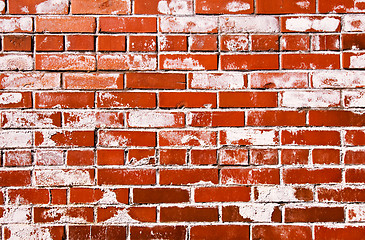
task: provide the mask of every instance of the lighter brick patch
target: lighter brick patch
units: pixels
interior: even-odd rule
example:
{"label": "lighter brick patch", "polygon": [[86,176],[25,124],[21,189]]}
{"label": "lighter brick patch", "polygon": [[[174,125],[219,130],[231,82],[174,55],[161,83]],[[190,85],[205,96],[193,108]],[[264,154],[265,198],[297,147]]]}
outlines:
{"label": "lighter brick patch", "polygon": [[363,55],[358,55],[350,56],[350,68],[365,68],[365,54],[361,54]]}
{"label": "lighter brick patch", "polygon": [[130,140],[124,136],[115,136],[111,134],[107,133],[102,133],[104,134],[100,134],[99,139],[99,144],[103,146],[114,146],[114,147],[118,146],[122,146],[124,147],[129,145],[130,144]]}
{"label": "lighter brick patch", "polygon": [[225,45],[229,51],[236,51],[240,50],[241,51],[243,50],[247,50],[248,46],[248,42],[249,42],[247,37],[245,36],[238,36],[237,38],[226,40],[224,42]]}
{"label": "lighter brick patch", "polygon": [[295,4],[301,8],[304,9],[308,9],[310,5],[310,2],[308,0],[304,0],[302,1],[297,1]]}
{"label": "lighter brick patch", "polygon": [[279,30],[279,23],[277,18],[270,16],[257,16],[253,17],[249,16],[243,16],[241,17],[221,17],[220,22],[220,27],[222,32],[264,32],[262,33],[278,32]]}
{"label": "lighter brick patch", "polygon": [[81,185],[92,185],[93,183],[89,172],[85,170],[58,170],[55,169],[51,170],[36,170],[35,173],[35,185],[40,186],[60,186]]}
{"label": "lighter brick patch", "polygon": [[273,212],[274,212],[275,207],[278,205],[274,204],[246,204],[248,205],[240,206],[239,209],[239,214],[244,218],[250,219],[254,222],[271,222]]}
{"label": "lighter brick patch", "polygon": [[257,186],[258,197],[257,201],[262,202],[295,202],[300,200],[295,196],[296,190],[296,189],[290,186],[259,186],[258,188]]}
{"label": "lighter brick patch", "polygon": [[56,73],[9,73],[4,75],[4,76],[1,80],[1,87],[5,89],[49,89],[59,87],[60,83],[60,74]]}
{"label": "lighter brick patch", "polygon": [[32,132],[26,131],[1,131],[0,134],[0,147],[5,148],[25,147],[30,147],[32,143]]}
{"label": "lighter brick patch", "polygon": [[326,107],[335,106],[340,104],[340,91],[324,90],[322,91],[286,91],[282,93],[281,105],[285,107]]}
{"label": "lighter brick patch", "polygon": [[229,73],[218,74],[198,73],[194,73],[192,74],[191,83],[191,88],[204,89],[241,89],[245,87],[244,84],[244,78],[243,74]]}
{"label": "lighter brick patch", "polygon": [[251,145],[275,145],[277,142],[276,130],[270,130],[248,129],[228,129],[230,130],[226,130],[226,140],[227,144],[236,144],[240,141],[246,141]]}
{"label": "lighter brick patch", "polygon": [[60,150],[37,150],[35,154],[35,161],[37,165],[62,165],[63,163],[63,152]]}
{"label": "lighter brick patch", "polygon": [[359,71],[322,71],[320,72],[314,72],[312,76],[312,79],[313,87],[318,88],[325,88],[329,87],[340,88],[356,88],[365,87],[365,72]]}
{"label": "lighter brick patch", "polygon": [[116,193],[110,190],[110,189],[107,189],[103,190],[103,195],[101,199],[96,202],[98,204],[119,204],[119,203],[117,199]]}
{"label": "lighter brick patch", "polygon": [[21,18],[14,18],[4,19],[0,19],[0,32],[12,32],[17,30],[26,31],[32,31],[32,18],[30,17],[23,17]]}
{"label": "lighter brick patch", "polygon": [[345,98],[345,103],[346,107],[365,107],[365,91],[360,91],[360,90],[358,91],[344,91],[343,94]]}
{"label": "lighter brick patch", "polygon": [[266,86],[264,85],[272,85],[272,87],[277,88],[302,88],[307,87],[307,74],[305,73],[295,73],[291,72],[289,73],[272,73],[268,74],[262,73],[252,73],[251,76],[251,87],[256,88],[262,88]]}
{"label": "lighter brick patch", "polygon": [[313,29],[317,31],[330,32],[336,31],[340,24],[340,20],[335,18],[327,17],[326,17],[322,19],[311,19],[307,17],[301,17],[299,18],[291,18],[287,19],[285,25],[287,30],[294,31],[302,32],[307,31],[311,29]]}
{"label": "lighter brick patch", "polygon": [[45,128],[56,127],[53,123],[51,116],[54,112],[41,112],[43,113],[35,112],[13,111],[9,112],[3,112],[3,119],[6,119],[6,121],[3,121],[3,127],[6,128]]}
{"label": "lighter brick patch", "polygon": [[42,2],[34,7],[36,7],[36,13],[42,14],[43,13],[49,14],[56,13],[62,13],[67,9],[68,5],[68,0],[47,0],[43,2]]}
{"label": "lighter brick patch", "polygon": [[218,19],[215,17],[206,17],[197,16],[193,17],[161,17],[160,22],[160,28],[162,32],[210,32],[216,29],[218,24],[217,21]]}
{"label": "lighter brick patch", "polygon": [[158,4],[158,11],[163,14],[183,15],[193,14],[192,7],[192,0],[173,0],[169,1],[165,0],[161,0]]}
{"label": "lighter brick patch", "polygon": [[129,115],[128,121],[128,125],[132,127],[166,127],[173,126],[175,123],[175,116],[173,113],[163,112],[154,112],[140,111],[136,111],[134,112],[130,112]]}
{"label": "lighter brick patch", "polygon": [[31,56],[25,55],[2,55],[4,56],[0,56],[0,70],[32,70],[33,68],[33,59]]}
{"label": "lighter brick patch", "polygon": [[22,94],[20,93],[3,93],[1,94],[0,95],[0,104],[6,105],[9,104],[18,103],[22,101]]}

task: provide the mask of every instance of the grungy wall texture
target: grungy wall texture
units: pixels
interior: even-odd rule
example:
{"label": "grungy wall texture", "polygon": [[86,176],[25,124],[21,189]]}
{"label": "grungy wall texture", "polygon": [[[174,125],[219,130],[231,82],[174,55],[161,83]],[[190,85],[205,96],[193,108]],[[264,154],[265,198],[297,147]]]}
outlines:
{"label": "grungy wall texture", "polygon": [[365,0],[0,0],[1,53],[0,58],[0,145],[1,155],[0,178],[0,217],[1,239],[24,240],[101,240],[140,240],[155,239],[180,240],[365,240]]}

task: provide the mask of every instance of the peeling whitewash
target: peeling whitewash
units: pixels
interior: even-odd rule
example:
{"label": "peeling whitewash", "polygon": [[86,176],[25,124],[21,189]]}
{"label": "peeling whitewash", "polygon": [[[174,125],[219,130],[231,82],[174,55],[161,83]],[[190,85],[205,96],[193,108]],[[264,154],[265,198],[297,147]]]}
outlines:
{"label": "peeling whitewash", "polygon": [[132,218],[129,214],[129,210],[127,209],[118,209],[116,213],[110,218],[104,221],[103,223],[137,223],[140,222]]}
{"label": "peeling whitewash", "polygon": [[0,70],[32,70],[33,68],[33,59],[31,56],[27,55],[4,55],[0,56]]}
{"label": "peeling whitewash", "polygon": [[347,215],[349,223],[350,222],[365,222],[365,206],[364,204],[360,204],[358,205],[348,205],[347,207],[348,217]]}
{"label": "peeling whitewash", "polygon": [[241,141],[247,142],[247,145],[273,145],[277,144],[278,139],[277,138],[277,132],[274,130],[265,130],[255,129],[249,128],[251,129],[230,128],[232,129],[225,130],[226,136],[226,143],[229,144],[237,144]]}
{"label": "peeling whitewash", "polygon": [[286,29],[292,31],[304,32],[312,29],[318,31],[329,32],[333,32],[337,30],[340,25],[340,19],[329,17],[325,17],[321,19],[319,19],[308,17],[301,17],[297,18],[288,18],[285,23]]}
{"label": "peeling whitewash", "polygon": [[190,57],[186,58],[183,58],[183,60],[180,56],[180,58],[172,59],[166,58],[163,62],[163,68],[166,69],[172,69],[170,70],[178,69],[182,69],[201,70],[205,70],[205,67],[197,60]]}
{"label": "peeling whitewash", "polygon": [[28,32],[32,31],[33,27],[32,17],[25,17],[17,18],[19,17],[15,17],[13,18],[4,18],[0,19],[0,32],[8,32],[19,31]]}
{"label": "peeling whitewash", "polygon": [[294,187],[290,186],[258,186],[256,189],[258,194],[257,201],[262,202],[294,202],[301,201],[295,195],[297,190]]}
{"label": "peeling whitewash", "polygon": [[68,7],[68,0],[47,0],[40,3],[35,6],[36,10],[36,13],[43,14],[48,14],[63,13]]}
{"label": "peeling whitewash", "polygon": [[351,15],[353,14],[348,14],[343,16],[343,30],[347,32],[352,32],[365,31],[365,17],[363,14]]}
{"label": "peeling whitewash", "polygon": [[322,71],[318,72],[314,72],[312,75],[312,81],[313,87],[318,88],[360,88],[365,87],[365,72],[361,71]]}
{"label": "peeling whitewash", "polygon": [[217,29],[218,23],[218,18],[216,17],[210,17],[196,16],[194,17],[161,17],[160,20],[160,26],[161,32],[168,32],[166,33],[173,32],[175,33],[180,32],[192,32],[196,33],[205,32],[211,32]]}
{"label": "peeling whitewash", "polygon": [[254,222],[272,222],[272,215],[275,209],[279,205],[270,203],[265,204],[253,203],[254,204],[249,203],[242,206],[239,206],[239,213],[243,218],[252,220]]}
{"label": "peeling whitewash", "polygon": [[14,130],[12,131],[1,131],[0,134],[0,147],[3,148],[14,148],[29,147],[32,145],[33,135],[32,137],[32,132],[28,131],[24,131]]}
{"label": "peeling whitewash", "polygon": [[345,106],[348,107],[365,107],[365,91],[363,90],[358,90],[356,91],[343,91],[343,95],[345,99]]}
{"label": "peeling whitewash", "polygon": [[21,206],[14,207],[16,206],[12,206],[10,207],[5,207],[2,215],[0,218],[0,223],[28,223],[30,219],[30,215],[31,213],[30,208],[29,208]]}
{"label": "peeling whitewash", "polygon": [[248,3],[240,1],[228,1],[225,6],[225,10],[228,10],[226,11],[234,13],[238,12],[248,10],[251,8],[251,5]]}
{"label": "peeling whitewash", "polygon": [[113,69],[117,68],[132,70],[152,70],[156,69],[157,63],[157,59],[151,55],[131,54],[133,55],[118,54],[114,54],[112,55],[103,55],[99,56],[98,60],[99,68],[104,69]]}
{"label": "peeling whitewash", "polygon": [[296,91],[288,90],[283,92],[282,93],[281,106],[288,107],[327,107],[336,106],[340,104],[340,91],[327,90],[313,91]]}
{"label": "peeling whitewash", "polygon": [[35,153],[35,163],[38,165],[49,165],[47,166],[54,165],[61,165],[64,163],[63,156],[63,151],[61,150],[37,150]]}
{"label": "peeling whitewash", "polygon": [[248,48],[249,40],[247,36],[235,36],[232,38],[223,40],[223,43],[229,51],[243,51],[248,50]]}
{"label": "peeling whitewash", "polygon": [[52,170],[46,169],[48,170],[36,170],[35,173],[35,185],[40,186],[59,186],[82,185],[92,185],[93,181],[88,170],[79,170],[75,169],[63,170],[54,169]]}
{"label": "peeling whitewash", "polygon": [[0,96],[0,104],[5,105],[10,104],[19,103],[21,102],[23,97],[22,98],[22,93],[1,93]]}
{"label": "peeling whitewash", "polygon": [[167,127],[175,125],[175,123],[182,123],[183,118],[175,118],[175,113],[165,112],[141,111],[132,111],[134,112],[129,112],[128,117],[128,125],[131,127]]}
{"label": "peeling whitewash", "polygon": [[54,113],[55,112],[36,112],[16,111],[11,111],[7,112],[3,112],[2,114],[3,128],[45,128],[56,127],[56,126],[53,122],[52,118],[51,118]]}
{"label": "peeling whitewash", "polygon": [[106,112],[86,111],[75,111],[71,112],[66,112],[68,113],[69,121],[65,122],[64,124],[65,128],[87,129],[102,128],[108,127],[109,128],[122,127],[123,125],[119,118],[119,115],[114,112]]}
{"label": "peeling whitewash", "polygon": [[11,224],[13,225],[7,225],[6,227],[10,232],[10,238],[7,239],[10,240],[26,240],[24,239],[31,240],[53,240],[53,238],[51,235],[50,230],[48,227],[44,227],[31,225],[15,225]]}
{"label": "peeling whitewash", "polygon": [[[56,223],[87,223],[87,220],[81,217],[75,217],[69,216],[69,209],[65,208],[52,208],[47,210],[42,213],[42,217],[47,218],[52,218],[55,224]],[[57,221],[56,218],[59,218]]]}
{"label": "peeling whitewash", "polygon": [[60,73],[7,73],[3,75],[3,76],[0,82],[2,88],[7,89],[47,89],[58,88],[60,85]]}
{"label": "peeling whitewash", "polygon": [[193,14],[193,4],[192,0],[160,0],[158,3],[158,11],[162,14],[182,15],[189,15]]}
{"label": "peeling whitewash", "polygon": [[190,84],[191,88],[200,89],[241,89],[245,87],[245,84],[244,75],[240,73],[224,73],[220,74],[220,73],[215,74],[203,73],[193,73],[191,77],[191,81]]}
{"label": "peeling whitewash", "polygon": [[220,17],[220,28],[222,32],[233,32],[235,33],[240,32],[257,32],[268,33],[279,32],[280,27],[279,26],[279,22],[276,17],[268,16],[242,16],[238,17]]}
{"label": "peeling whitewash", "polygon": [[356,55],[350,56],[350,64],[349,68],[351,68],[360,69],[365,68],[365,54],[360,54],[362,55]]}
{"label": "peeling whitewash", "polygon": [[308,79],[307,73],[294,72],[280,73],[275,72],[271,72],[269,73],[253,73],[250,75],[251,79],[251,87],[254,88],[262,88],[266,86],[267,85],[271,85],[275,88],[302,88],[307,87],[307,77]]}

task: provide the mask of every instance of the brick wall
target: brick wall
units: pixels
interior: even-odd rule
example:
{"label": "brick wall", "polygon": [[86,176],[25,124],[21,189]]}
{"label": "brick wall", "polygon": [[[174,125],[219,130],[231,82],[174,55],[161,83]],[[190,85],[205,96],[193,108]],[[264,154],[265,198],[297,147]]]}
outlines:
{"label": "brick wall", "polygon": [[358,240],[365,239],[365,89],[365,0],[53,0],[0,0],[0,28],[1,36],[0,73],[0,140],[1,156],[0,179],[0,209],[1,239],[25,240],[144,239],[194,240],[202,239],[239,240]]}

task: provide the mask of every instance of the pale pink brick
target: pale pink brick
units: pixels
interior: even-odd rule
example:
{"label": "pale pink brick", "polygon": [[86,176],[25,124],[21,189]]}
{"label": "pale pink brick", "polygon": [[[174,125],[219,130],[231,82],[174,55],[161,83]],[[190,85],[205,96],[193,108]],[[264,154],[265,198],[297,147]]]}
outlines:
{"label": "pale pink brick", "polygon": [[219,163],[223,165],[248,165],[248,150],[243,148],[238,148],[228,149],[224,148],[226,149],[220,149],[219,154]]}
{"label": "pale pink brick", "polygon": [[363,90],[358,90],[356,91],[343,91],[344,101],[345,107],[365,107],[365,91]]}
{"label": "pale pink brick", "polygon": [[231,33],[246,32],[254,33],[258,32],[265,33],[270,33],[279,32],[280,29],[278,17],[268,16],[250,16],[230,17],[226,17],[222,16],[224,17],[220,17],[220,30],[223,32],[233,32]]}
{"label": "pale pink brick", "polygon": [[348,15],[344,15],[343,20],[343,30],[347,32],[361,32],[365,31],[365,17],[362,13],[361,15],[359,14],[355,15],[349,14]]}
{"label": "pale pink brick", "polygon": [[217,89],[222,90],[237,89],[241,89],[245,88],[246,82],[246,75],[241,73],[190,73],[189,76],[189,88],[196,89]]}
{"label": "pale pink brick", "polygon": [[183,127],[185,123],[184,122],[184,113],[168,112],[146,111],[135,111],[127,113],[127,122],[129,127],[135,127],[156,128],[179,127]]}
{"label": "pale pink brick", "polygon": [[5,167],[6,166],[28,166],[32,164],[32,154],[31,150],[10,150],[4,152],[4,159],[3,159]]}
{"label": "pale pink brick", "polygon": [[95,56],[91,55],[81,54],[65,55],[67,54],[36,54],[36,69],[39,70],[76,70],[74,71],[81,70],[95,70],[96,64]]}
{"label": "pale pink brick", "polygon": [[62,150],[37,150],[34,157],[35,159],[35,164],[38,165],[48,166],[61,165],[64,163],[64,159],[63,156],[64,154]]}
{"label": "pale pink brick", "polygon": [[319,72],[314,72],[311,77],[312,82],[312,86],[315,88],[364,88],[365,86],[365,72],[361,71],[323,71]]}
{"label": "pale pink brick", "polygon": [[10,131],[1,131],[0,134],[0,147],[3,148],[12,148],[31,147],[32,145],[32,141],[33,139],[32,132],[28,131],[12,130],[8,130]]}
{"label": "pale pink brick", "polygon": [[217,133],[212,131],[199,131],[186,130],[182,131],[163,131],[159,132],[159,140],[160,146],[211,146],[215,146],[217,141],[216,138]]}
{"label": "pale pink brick", "polygon": [[289,90],[281,93],[281,98],[280,105],[284,107],[296,108],[307,107],[336,107],[340,106],[340,91],[328,90],[322,90],[314,91],[316,90],[298,91]]}
{"label": "pale pink brick", "polygon": [[98,56],[98,69],[103,70],[155,70],[157,67],[157,59],[156,55],[136,54],[129,55],[123,54],[103,54]]}
{"label": "pale pink brick", "polygon": [[36,111],[38,112],[31,111],[33,112],[27,111],[3,111],[2,114],[2,121],[1,126],[4,128],[53,128],[61,126],[61,114],[58,112],[49,112],[51,111],[44,112]]}
{"label": "pale pink brick", "polygon": [[0,58],[0,70],[33,70],[33,58],[29,55],[1,55]]}
{"label": "pale pink brick", "polygon": [[218,18],[216,17],[194,16],[196,17],[160,17],[160,32],[175,33],[209,33],[213,32],[213,33],[217,32],[218,28]]}
{"label": "pale pink brick", "polygon": [[0,83],[1,89],[51,89],[60,88],[60,73],[4,73],[0,75]]}
{"label": "pale pink brick", "polygon": [[110,73],[106,74],[100,73],[95,74],[87,73],[65,73],[63,76],[64,85],[66,89],[123,89],[123,75],[116,73]]}
{"label": "pale pink brick", "polygon": [[81,170],[83,169],[70,169],[66,170],[60,169],[48,169],[44,170],[35,170],[34,175],[35,173],[35,185],[40,186],[63,186],[86,185],[92,185],[94,181],[94,174],[93,170],[87,169]]}
{"label": "pale pink brick", "polygon": [[71,112],[63,112],[64,120],[64,127],[67,128],[83,129],[106,128],[119,128],[123,127],[123,112],[107,112],[85,111],[75,111]]}
{"label": "pale pink brick", "polygon": [[308,75],[307,73],[299,72],[286,72],[282,73],[278,72],[256,72],[258,73],[253,73],[250,75],[251,81],[251,88],[307,88],[308,86]]}

